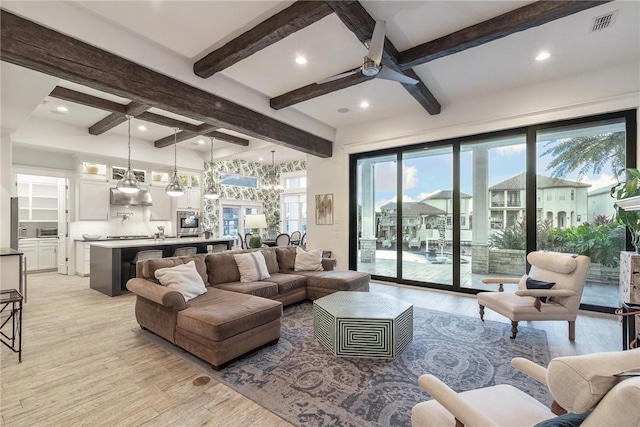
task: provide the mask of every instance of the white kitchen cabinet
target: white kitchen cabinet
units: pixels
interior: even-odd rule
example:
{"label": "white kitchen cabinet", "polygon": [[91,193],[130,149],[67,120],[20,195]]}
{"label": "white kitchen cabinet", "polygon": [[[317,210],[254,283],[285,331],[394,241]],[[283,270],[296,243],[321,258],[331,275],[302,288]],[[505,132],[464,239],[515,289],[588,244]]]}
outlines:
{"label": "white kitchen cabinet", "polygon": [[79,209],[78,216],[79,220],[84,220],[105,221],[109,219],[109,183],[105,181],[101,181],[79,180]]}
{"label": "white kitchen cabinet", "polygon": [[202,206],[201,179],[201,175],[198,173],[179,171],[178,176],[182,184],[185,188],[185,194],[177,198],[177,209],[190,209],[201,210]]}
{"label": "white kitchen cabinet", "polygon": [[27,261],[26,267],[28,272],[33,271],[57,269],[57,253],[58,239],[24,239],[19,241],[19,247]]}
{"label": "white kitchen cabinet", "polygon": [[40,241],[38,247],[38,270],[53,269],[57,269],[57,249],[58,243],[56,238],[51,241]]}
{"label": "white kitchen cabinet", "polygon": [[185,188],[185,193],[181,196],[177,198],[177,209],[182,209],[201,210],[202,204],[201,188]]}
{"label": "white kitchen cabinet", "polygon": [[75,255],[76,273],[81,276],[90,276],[90,244],[86,242],[82,241],[76,241],[75,246]]}
{"label": "white kitchen cabinet", "polygon": [[58,220],[58,184],[55,182],[19,181],[17,184],[17,192],[19,199],[19,221],[24,222],[53,222]]}
{"label": "white kitchen cabinet", "polygon": [[171,208],[171,197],[165,193],[166,186],[152,186],[149,187],[149,193],[152,199],[152,205],[147,208],[150,214],[149,217],[150,221],[172,221]]}

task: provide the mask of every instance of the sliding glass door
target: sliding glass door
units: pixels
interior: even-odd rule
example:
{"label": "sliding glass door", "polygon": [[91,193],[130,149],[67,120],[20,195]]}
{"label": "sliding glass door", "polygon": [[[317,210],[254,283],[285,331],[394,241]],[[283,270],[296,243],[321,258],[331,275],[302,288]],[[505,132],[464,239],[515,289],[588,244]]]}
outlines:
{"label": "sliding glass door", "polygon": [[350,164],[351,201],[350,214],[350,268],[371,273],[374,278],[406,284],[454,290],[469,293],[495,289],[482,283],[484,277],[520,277],[527,272],[526,254],[537,249],[589,255],[592,261],[582,301],[584,308],[604,310],[618,305],[619,252],[630,247],[624,228],[614,221],[614,201],[609,194],[610,188],[624,176],[624,168],[635,166],[637,129],[636,110],[526,127],[487,134],[353,155]]}

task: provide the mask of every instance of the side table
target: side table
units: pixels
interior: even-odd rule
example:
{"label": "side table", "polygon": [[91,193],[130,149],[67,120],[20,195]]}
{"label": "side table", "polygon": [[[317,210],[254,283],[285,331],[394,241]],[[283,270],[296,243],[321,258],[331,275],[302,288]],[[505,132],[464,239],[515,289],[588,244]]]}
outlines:
{"label": "side table", "polygon": [[[0,317],[9,306],[11,308],[9,313],[0,326],[0,341],[15,353],[18,353],[18,360],[21,364],[22,340],[22,315],[23,295],[18,291],[14,289],[10,289],[0,291]],[[1,330],[10,322],[11,320],[11,334],[8,335]]]}

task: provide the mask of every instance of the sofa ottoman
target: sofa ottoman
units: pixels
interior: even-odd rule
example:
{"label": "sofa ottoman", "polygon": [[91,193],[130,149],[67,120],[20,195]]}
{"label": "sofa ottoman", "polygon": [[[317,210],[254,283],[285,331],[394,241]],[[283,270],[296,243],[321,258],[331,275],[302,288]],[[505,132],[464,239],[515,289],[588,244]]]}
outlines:
{"label": "sofa ottoman", "polygon": [[186,350],[210,363],[214,369],[219,370],[230,360],[264,345],[276,343],[280,336],[282,310],[283,306],[281,302],[246,294],[212,288],[207,291],[206,298],[192,300],[187,308],[178,312],[175,335],[175,343]]}
{"label": "sofa ottoman", "polygon": [[316,272],[319,274],[311,274],[307,276],[307,298],[314,300],[339,291],[356,291],[369,292],[370,274],[356,271],[327,271],[325,272]]}

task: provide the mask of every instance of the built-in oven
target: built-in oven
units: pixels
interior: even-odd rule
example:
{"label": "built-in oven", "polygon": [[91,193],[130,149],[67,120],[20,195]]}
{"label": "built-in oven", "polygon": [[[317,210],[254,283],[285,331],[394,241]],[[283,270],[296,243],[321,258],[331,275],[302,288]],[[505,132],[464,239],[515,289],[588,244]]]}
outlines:
{"label": "built-in oven", "polygon": [[200,237],[202,230],[202,220],[200,211],[196,210],[177,210],[177,222],[176,233],[178,237]]}

